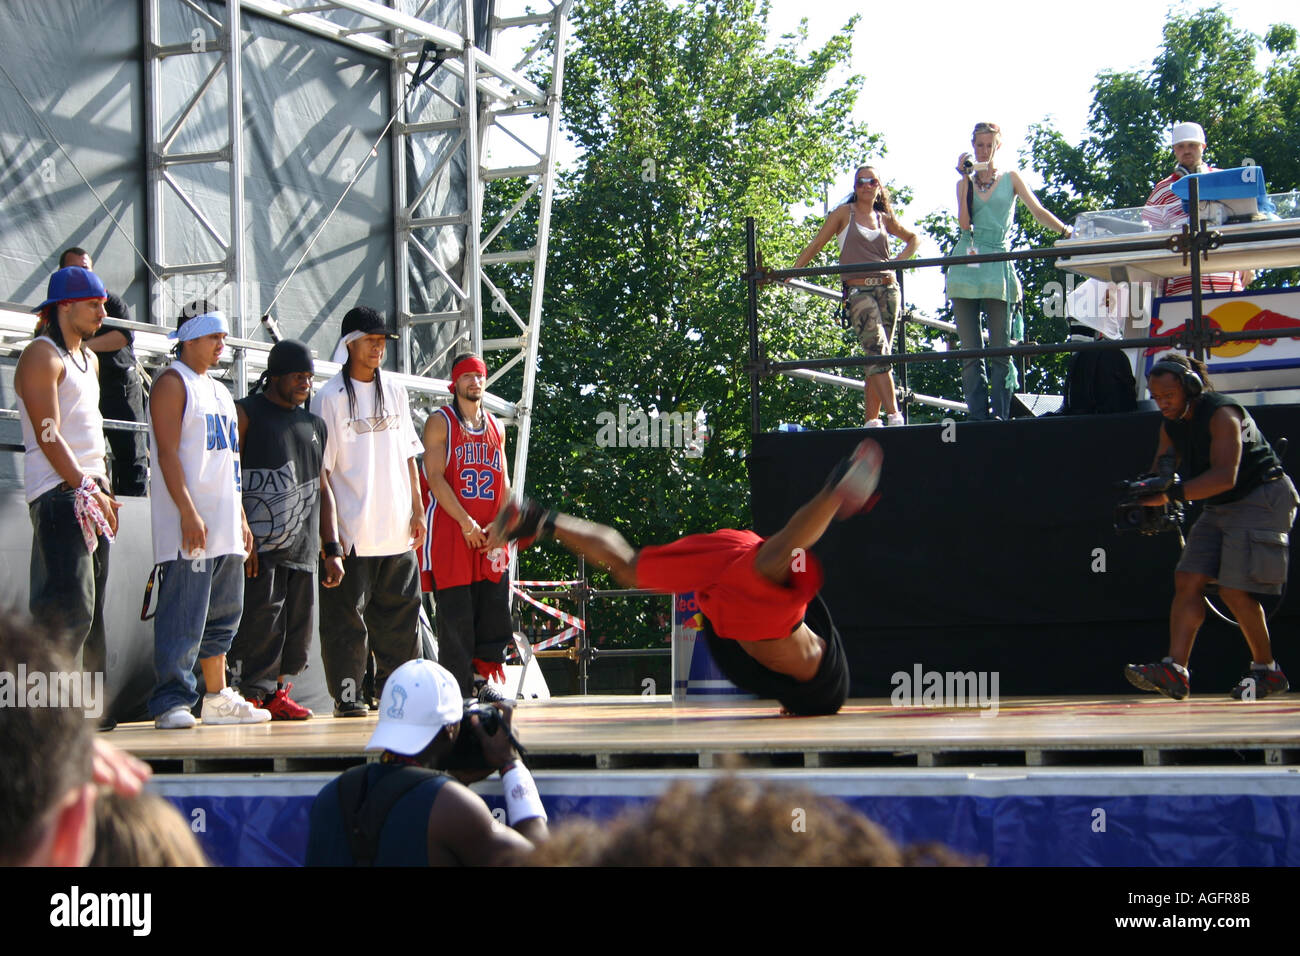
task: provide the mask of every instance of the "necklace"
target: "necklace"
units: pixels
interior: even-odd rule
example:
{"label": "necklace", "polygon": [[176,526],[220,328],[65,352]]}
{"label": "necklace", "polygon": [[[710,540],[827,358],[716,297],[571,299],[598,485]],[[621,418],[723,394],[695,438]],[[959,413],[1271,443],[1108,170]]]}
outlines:
{"label": "necklace", "polygon": [[[84,373],[88,372],[89,360],[88,355],[83,355],[85,361],[85,365],[79,365],[71,351],[67,351],[67,354],[73,365],[76,369],[84,374]],[[84,347],[79,349],[79,351],[84,351]]]}
{"label": "necklace", "polygon": [[975,180],[975,188],[981,193],[988,193],[995,185],[998,178],[995,174],[989,182],[985,183],[981,182],[977,176]]}

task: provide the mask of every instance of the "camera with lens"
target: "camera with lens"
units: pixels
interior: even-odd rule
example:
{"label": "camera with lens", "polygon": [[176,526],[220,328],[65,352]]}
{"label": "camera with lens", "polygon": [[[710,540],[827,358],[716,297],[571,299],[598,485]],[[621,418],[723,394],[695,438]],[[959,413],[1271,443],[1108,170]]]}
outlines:
{"label": "camera with lens", "polygon": [[490,704],[481,703],[477,698],[465,698],[460,731],[443,768],[449,770],[468,770],[495,769],[486,762],[481,741],[470,720],[473,715],[478,717],[480,727],[487,736],[494,736],[503,725],[515,750],[522,756],[527,753],[515,737],[511,726],[512,708],[503,710]]}
{"label": "camera with lens", "polygon": [[1167,493],[1177,480],[1175,456],[1171,453],[1160,456],[1157,462],[1157,474],[1141,476],[1135,480],[1118,482],[1123,497],[1115,508],[1113,524],[1116,532],[1151,535],[1180,530],[1183,517],[1182,502],[1171,499],[1161,506],[1145,506],[1140,503],[1143,499]]}

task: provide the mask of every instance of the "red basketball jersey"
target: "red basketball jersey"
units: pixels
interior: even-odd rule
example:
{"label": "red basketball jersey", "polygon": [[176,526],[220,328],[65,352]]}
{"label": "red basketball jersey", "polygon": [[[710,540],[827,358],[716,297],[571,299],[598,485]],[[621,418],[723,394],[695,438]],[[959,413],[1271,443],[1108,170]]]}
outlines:
{"label": "red basketball jersey", "polygon": [[[462,507],[484,530],[493,521],[502,503],[505,485],[503,436],[498,422],[485,410],[483,427],[475,431],[464,424],[448,405],[433,412],[444,416],[447,429],[446,457],[443,474]],[[441,589],[469,584],[482,580],[498,581],[508,562],[508,555],[498,554],[495,561],[487,554],[469,550],[459,524],[431,497],[428,519],[429,532],[425,546],[424,564],[432,569],[435,587]],[[426,468],[435,467],[434,463],[426,462]]]}

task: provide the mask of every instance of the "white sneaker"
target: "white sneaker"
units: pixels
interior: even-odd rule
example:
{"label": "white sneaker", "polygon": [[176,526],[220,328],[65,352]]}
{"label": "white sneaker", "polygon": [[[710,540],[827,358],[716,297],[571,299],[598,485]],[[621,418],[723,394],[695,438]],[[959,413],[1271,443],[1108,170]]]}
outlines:
{"label": "white sneaker", "polygon": [[865,506],[879,483],[883,462],[883,450],[875,440],[868,438],[862,440],[851,455],[838,464],[828,479],[828,486],[840,503],[835,516],[839,521],[860,512]]}
{"label": "white sneaker", "polygon": [[178,705],[155,718],[155,728],[163,730],[174,729],[191,729],[196,726],[197,721],[188,707]]}
{"label": "white sneaker", "polygon": [[256,708],[230,687],[226,687],[216,694],[206,694],[203,699],[201,715],[204,724],[228,724],[259,723],[271,720],[271,714],[267,710]]}
{"label": "white sneaker", "polygon": [[888,426],[901,426],[905,425],[904,415],[900,412],[898,413],[892,413],[888,415]]}
{"label": "white sneaker", "polygon": [[864,428],[873,428],[884,427],[883,422],[878,418],[876,418],[865,422]]}

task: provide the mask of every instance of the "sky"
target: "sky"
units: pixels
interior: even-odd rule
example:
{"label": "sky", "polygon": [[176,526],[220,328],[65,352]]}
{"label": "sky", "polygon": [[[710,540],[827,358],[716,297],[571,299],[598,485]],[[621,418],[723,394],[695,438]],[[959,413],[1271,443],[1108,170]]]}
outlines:
{"label": "sky", "polygon": [[[925,213],[954,206],[956,157],[968,148],[971,127],[985,119],[1001,125],[1004,145],[998,155],[999,168],[1015,168],[1030,125],[1049,117],[1070,143],[1084,139],[1095,77],[1104,70],[1147,70],[1160,47],[1163,25],[1170,10],[1191,11],[1215,5],[1202,2],[1172,4],[1158,0],[1089,0],[1085,3],[1052,5],[996,0],[964,5],[923,0],[890,4],[809,3],[805,0],[773,0],[769,26],[772,38],[794,31],[802,18],[808,18],[808,50],[823,44],[857,11],[862,13],[855,36],[852,62],[845,65],[843,79],[856,73],[865,77],[855,116],[884,137],[887,150],[877,168],[886,181],[894,179],[911,187],[915,196],[903,219],[910,229]],[[1240,0],[1221,4],[1236,25],[1262,36],[1273,23],[1300,23],[1300,3],[1295,0]],[[908,299],[931,314],[943,304],[939,270],[927,269],[908,279]],[[832,204],[849,194],[852,170],[842,170],[831,194]],[[918,255],[939,256],[939,248],[926,238]],[[1005,55],[997,56],[986,37],[996,32]],[[1042,180],[1027,176],[1031,189]],[[871,28],[881,23],[878,38]]]}

